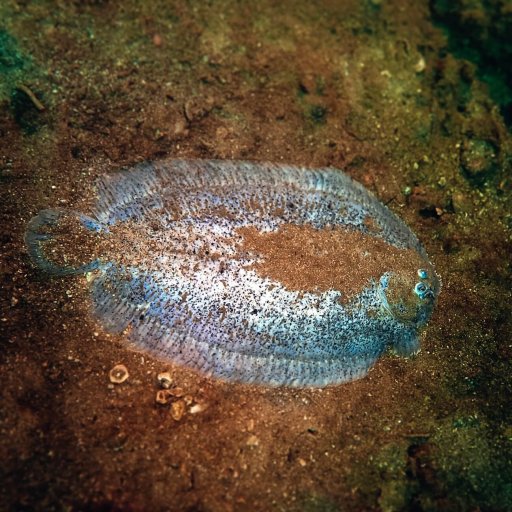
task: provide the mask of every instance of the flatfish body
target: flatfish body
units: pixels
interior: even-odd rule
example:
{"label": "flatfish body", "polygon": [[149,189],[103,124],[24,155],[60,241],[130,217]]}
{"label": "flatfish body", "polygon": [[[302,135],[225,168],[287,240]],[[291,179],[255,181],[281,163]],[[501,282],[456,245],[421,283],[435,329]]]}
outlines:
{"label": "flatfish body", "polygon": [[86,273],[95,316],[108,332],[121,332],[142,351],[221,379],[266,385],[323,386],[360,378],[388,348],[405,357],[419,350],[418,334],[431,315],[441,285],[419,241],[409,228],[362,186],[336,169],[309,169],[275,164],[227,161],[165,160],[141,164],[103,177],[97,181],[93,209],[88,215],[70,210],[43,210],[28,223],[25,238],[31,259],[46,272],[58,275]]}

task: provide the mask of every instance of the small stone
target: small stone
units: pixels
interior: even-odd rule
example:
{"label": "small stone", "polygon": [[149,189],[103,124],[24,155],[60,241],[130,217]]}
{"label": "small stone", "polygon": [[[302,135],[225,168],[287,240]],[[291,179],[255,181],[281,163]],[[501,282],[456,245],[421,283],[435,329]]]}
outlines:
{"label": "small stone", "polygon": [[192,414],[197,414],[203,412],[207,407],[208,406],[204,403],[197,403],[190,407],[189,412]]}
{"label": "small stone", "polygon": [[253,434],[249,436],[246,442],[246,445],[249,446],[254,447],[259,445],[259,440],[257,436]]}
{"label": "small stone", "polygon": [[491,142],[479,139],[465,140],[461,147],[461,153],[460,160],[463,173],[468,180],[475,182],[479,184],[486,180],[497,169],[497,150]]}
{"label": "small stone", "polygon": [[168,391],[170,390],[163,389],[162,390],[158,390],[156,394],[155,400],[158,404],[165,405],[169,402],[172,396],[172,394]]}
{"label": "small stone", "polygon": [[129,378],[129,374],[126,366],[122,364],[118,364],[111,369],[109,373],[109,378],[111,383],[116,384],[120,384],[124,382]]}
{"label": "small stone", "polygon": [[297,460],[300,466],[304,467],[308,464],[307,463],[304,459],[300,458],[297,459]]}
{"label": "small stone", "polygon": [[186,122],[185,118],[180,118],[175,122],[173,131],[175,136],[186,136],[188,133]]}
{"label": "small stone", "polygon": [[153,43],[156,47],[160,47],[162,44],[162,38],[159,34],[155,34],[152,39]]}
{"label": "small stone", "polygon": [[157,375],[157,379],[159,384],[161,388],[165,389],[169,389],[171,386],[173,381],[172,378],[171,374],[168,372],[162,372]]}
{"label": "small stone", "polygon": [[171,412],[171,417],[176,421],[180,421],[185,413],[186,409],[185,401],[181,400],[172,403],[170,414]]}
{"label": "small stone", "polygon": [[414,70],[416,73],[420,73],[424,71],[426,67],[426,62],[423,56],[420,56],[420,57],[414,66]]}

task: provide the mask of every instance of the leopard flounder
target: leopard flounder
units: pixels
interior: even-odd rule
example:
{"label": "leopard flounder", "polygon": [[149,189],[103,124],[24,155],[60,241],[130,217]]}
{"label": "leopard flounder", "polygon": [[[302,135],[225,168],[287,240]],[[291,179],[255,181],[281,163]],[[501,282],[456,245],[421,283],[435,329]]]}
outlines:
{"label": "leopard flounder", "polygon": [[419,351],[418,333],[431,316],[441,284],[418,239],[406,225],[367,190],[342,172],[331,168],[312,169],[266,163],[172,159],[141,164],[103,177],[97,180],[95,202],[90,216],[71,210],[57,209],[43,210],[29,222],[25,237],[30,258],[44,271],[57,275],[87,273],[94,313],[108,332],[124,332],[129,340],[148,353],[222,379],[268,385],[301,386],[323,386],[361,378],[388,348],[405,357]]}

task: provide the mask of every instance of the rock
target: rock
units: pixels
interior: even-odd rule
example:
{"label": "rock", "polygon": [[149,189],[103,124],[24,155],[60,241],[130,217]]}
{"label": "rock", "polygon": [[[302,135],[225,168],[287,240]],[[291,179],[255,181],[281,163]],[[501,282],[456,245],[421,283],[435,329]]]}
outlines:
{"label": "rock", "polygon": [[259,440],[257,436],[253,434],[249,436],[246,442],[246,445],[251,447],[255,447],[259,445]]}
{"label": "rock", "polygon": [[161,405],[166,405],[171,400],[172,396],[172,395],[169,390],[165,389],[161,389],[163,390],[160,390],[156,393],[155,402]]}
{"label": "rock", "polygon": [[185,401],[181,400],[172,403],[170,414],[171,412],[171,417],[176,421],[180,421],[185,413],[186,409]]}
{"label": "rock", "polygon": [[478,184],[482,183],[492,175],[497,168],[497,149],[491,142],[480,139],[465,140],[461,147],[461,153],[460,158],[462,171],[464,175],[468,180]]}
{"label": "rock", "polygon": [[162,372],[157,375],[157,379],[159,384],[162,389],[169,389],[171,386],[173,382],[172,375],[168,372]]}
{"label": "rock", "polygon": [[197,414],[202,412],[207,409],[207,404],[203,403],[196,403],[190,407],[189,412],[192,414]]}

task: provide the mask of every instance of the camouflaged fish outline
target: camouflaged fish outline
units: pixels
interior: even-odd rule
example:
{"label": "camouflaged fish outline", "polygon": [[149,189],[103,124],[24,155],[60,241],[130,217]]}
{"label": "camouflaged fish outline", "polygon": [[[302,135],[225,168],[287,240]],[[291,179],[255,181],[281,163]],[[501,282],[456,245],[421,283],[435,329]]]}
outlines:
{"label": "camouflaged fish outline", "polygon": [[94,207],[88,216],[72,210],[57,209],[43,210],[27,225],[25,240],[31,258],[42,270],[55,275],[86,274],[95,316],[108,332],[121,332],[140,349],[161,358],[221,379],[267,385],[318,387],[362,378],[379,357],[389,349],[405,357],[419,351],[418,334],[432,313],[441,284],[419,241],[409,228],[361,185],[337,169],[312,169],[267,163],[170,159],[146,163],[101,177],[96,183]]}

